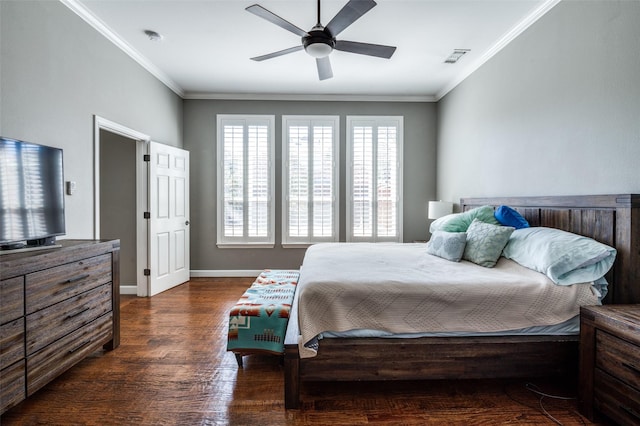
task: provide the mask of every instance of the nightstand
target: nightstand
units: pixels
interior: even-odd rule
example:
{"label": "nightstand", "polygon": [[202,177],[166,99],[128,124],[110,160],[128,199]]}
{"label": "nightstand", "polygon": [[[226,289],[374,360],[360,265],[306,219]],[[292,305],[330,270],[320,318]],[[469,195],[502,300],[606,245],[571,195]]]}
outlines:
{"label": "nightstand", "polygon": [[640,421],[640,305],[606,305],[581,307],[580,347],[579,406],[581,413],[591,420],[598,414],[602,414],[622,425],[638,425]]}

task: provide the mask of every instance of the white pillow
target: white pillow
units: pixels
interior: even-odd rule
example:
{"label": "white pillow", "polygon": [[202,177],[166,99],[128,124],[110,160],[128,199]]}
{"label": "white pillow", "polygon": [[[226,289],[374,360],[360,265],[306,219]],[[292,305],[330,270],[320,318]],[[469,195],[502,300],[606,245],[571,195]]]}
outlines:
{"label": "white pillow", "polygon": [[427,245],[427,253],[433,255],[452,261],[457,262],[461,260],[465,247],[467,234],[463,232],[455,232],[435,231],[432,235]]}
{"label": "white pillow", "polygon": [[557,284],[566,285],[595,281],[603,277],[613,265],[616,254],[615,249],[590,238],[553,228],[539,227],[532,227],[515,230],[511,236],[503,252],[504,257],[511,259],[524,266],[544,274]]}

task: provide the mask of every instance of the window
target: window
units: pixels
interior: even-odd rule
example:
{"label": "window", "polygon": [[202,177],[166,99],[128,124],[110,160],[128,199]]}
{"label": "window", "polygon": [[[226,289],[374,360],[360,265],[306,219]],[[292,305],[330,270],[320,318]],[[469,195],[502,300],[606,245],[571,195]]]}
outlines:
{"label": "window", "polygon": [[374,242],[389,241],[402,242],[402,169],[403,117],[365,117],[347,116],[347,127],[347,241],[370,241]]}
{"label": "window", "polygon": [[338,241],[338,138],[339,118],[335,116],[314,116],[310,117],[292,116],[283,116],[283,233],[282,241],[284,246],[303,245],[319,242]]}
{"label": "window", "polygon": [[274,169],[273,165],[274,151],[274,116],[265,116],[217,115],[218,195],[217,205],[218,213],[217,241],[219,246],[234,246],[274,247]]}

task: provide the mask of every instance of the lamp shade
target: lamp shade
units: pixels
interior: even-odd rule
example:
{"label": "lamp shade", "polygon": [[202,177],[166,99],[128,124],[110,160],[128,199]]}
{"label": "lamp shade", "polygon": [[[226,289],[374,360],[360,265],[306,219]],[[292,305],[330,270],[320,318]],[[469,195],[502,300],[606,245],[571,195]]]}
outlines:
{"label": "lamp shade", "polygon": [[444,201],[429,201],[428,206],[428,219],[437,219],[452,213],[453,211],[453,203]]}

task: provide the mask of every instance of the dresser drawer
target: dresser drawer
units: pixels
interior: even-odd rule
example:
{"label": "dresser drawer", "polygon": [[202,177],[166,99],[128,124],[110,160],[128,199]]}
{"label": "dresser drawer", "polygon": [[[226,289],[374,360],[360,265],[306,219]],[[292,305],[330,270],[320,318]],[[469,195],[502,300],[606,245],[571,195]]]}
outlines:
{"label": "dresser drawer", "polygon": [[26,317],[26,352],[28,356],[58,339],[70,333],[112,310],[112,293],[111,284],[106,284],[31,314]]}
{"label": "dresser drawer", "polygon": [[596,368],[594,380],[594,404],[597,410],[614,420],[621,425],[636,425],[640,424],[640,392],[636,389],[631,387]]}
{"label": "dresser drawer", "polygon": [[14,363],[19,360],[24,358],[24,344],[25,332],[24,317],[22,317],[13,321],[0,326],[0,370]]}
{"label": "dresser drawer", "polygon": [[596,367],[601,369],[629,385],[640,388],[640,347],[600,330],[596,330]]}
{"label": "dresser drawer", "polygon": [[26,313],[29,314],[98,286],[112,281],[112,258],[110,254],[105,254],[100,256],[92,257],[26,275],[25,291],[26,295]]}
{"label": "dresser drawer", "polygon": [[112,336],[112,313],[110,312],[31,355],[27,357],[27,396],[31,396],[36,391],[75,364],[101,348]]}
{"label": "dresser drawer", "polygon": [[24,277],[17,277],[1,281],[0,282],[0,300],[2,304],[2,309],[0,309],[0,325],[16,319],[24,315]]}
{"label": "dresser drawer", "polygon": [[25,391],[25,361],[23,360],[1,370],[0,373],[0,414],[21,401],[26,398]]}

